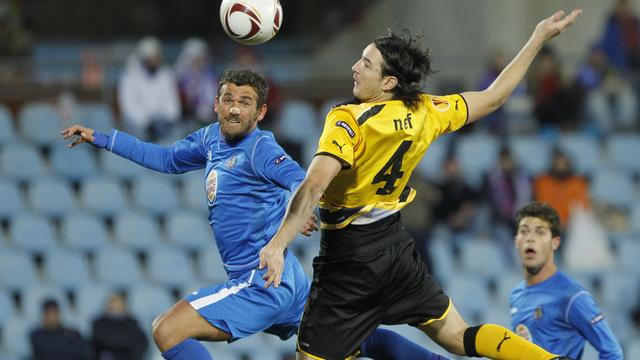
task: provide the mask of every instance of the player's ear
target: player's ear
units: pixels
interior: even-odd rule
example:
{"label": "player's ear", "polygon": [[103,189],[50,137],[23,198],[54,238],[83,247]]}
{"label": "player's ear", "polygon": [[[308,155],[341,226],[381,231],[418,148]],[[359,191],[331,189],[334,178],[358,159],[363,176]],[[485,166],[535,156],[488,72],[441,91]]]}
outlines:
{"label": "player's ear", "polygon": [[258,109],[257,120],[257,121],[261,121],[265,116],[267,112],[267,106],[268,105],[264,104]]}
{"label": "player's ear", "polygon": [[214,112],[217,113],[218,113],[218,111],[219,97],[217,96],[215,97],[214,106]]}
{"label": "player's ear", "polygon": [[517,240],[517,236],[514,236],[514,245],[517,250],[519,248]]}
{"label": "player's ear", "polygon": [[552,247],[554,251],[558,249],[560,245],[561,241],[560,236],[554,236],[552,240]]}
{"label": "player's ear", "polygon": [[382,90],[385,91],[390,91],[394,89],[398,84],[398,80],[397,77],[388,75],[383,77]]}

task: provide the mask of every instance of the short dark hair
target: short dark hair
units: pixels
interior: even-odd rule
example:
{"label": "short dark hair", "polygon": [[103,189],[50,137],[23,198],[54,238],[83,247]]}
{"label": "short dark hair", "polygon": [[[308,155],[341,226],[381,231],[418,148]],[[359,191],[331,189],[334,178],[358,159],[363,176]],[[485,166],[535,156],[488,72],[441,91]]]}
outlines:
{"label": "short dark hair", "polygon": [[518,226],[523,218],[528,217],[538,218],[548,223],[553,237],[560,236],[561,228],[561,222],[557,210],[547,203],[539,202],[531,202],[517,211],[516,216],[516,225]]}
{"label": "short dark hair", "polygon": [[420,95],[422,91],[422,82],[432,73],[431,64],[431,59],[428,48],[423,49],[419,42],[421,38],[411,35],[408,30],[401,31],[401,35],[387,29],[387,33],[375,39],[373,43],[380,52],[384,61],[382,68],[382,76],[394,76],[398,79],[398,83],[394,90],[394,98],[402,101],[409,109],[415,109],[421,102]]}
{"label": "short dark hair", "polygon": [[41,307],[43,312],[46,312],[53,309],[58,310],[59,310],[59,305],[56,299],[52,298],[46,298],[42,303]]}
{"label": "short dark hair", "polygon": [[259,108],[266,103],[269,88],[268,83],[264,76],[250,69],[233,69],[229,70],[226,70],[219,82],[218,89],[218,95],[223,85],[232,83],[238,86],[242,86],[247,85],[252,87],[256,92],[258,96],[257,103],[257,108]]}

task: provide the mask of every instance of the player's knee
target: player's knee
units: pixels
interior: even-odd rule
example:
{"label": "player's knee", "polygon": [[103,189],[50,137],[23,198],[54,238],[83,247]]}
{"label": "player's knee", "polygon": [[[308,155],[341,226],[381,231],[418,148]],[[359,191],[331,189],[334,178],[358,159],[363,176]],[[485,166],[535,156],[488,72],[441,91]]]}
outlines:
{"label": "player's knee", "polygon": [[169,322],[167,319],[166,314],[161,314],[153,320],[152,325],[152,335],[156,343],[160,349],[164,351],[169,347],[168,344],[172,333]]}

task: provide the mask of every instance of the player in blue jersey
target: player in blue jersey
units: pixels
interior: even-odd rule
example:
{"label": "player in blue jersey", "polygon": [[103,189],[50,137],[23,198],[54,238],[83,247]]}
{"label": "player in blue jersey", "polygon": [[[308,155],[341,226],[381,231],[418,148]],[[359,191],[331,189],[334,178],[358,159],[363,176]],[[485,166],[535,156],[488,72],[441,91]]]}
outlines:
{"label": "player in blue jersey", "polygon": [[[165,359],[212,359],[206,349],[196,340],[219,341],[233,341],[260,332],[266,332],[287,339],[295,333],[302,315],[309,291],[310,283],[297,259],[290,253],[286,254],[281,286],[277,289],[264,287],[266,270],[259,270],[259,251],[274,235],[284,215],[288,196],[302,181],[306,173],[276,142],[272,134],[258,128],[257,123],[262,120],[266,112],[267,84],[263,77],[249,70],[226,71],[220,82],[215,107],[219,122],[200,129],[169,147],[143,142],[125,133],[115,130],[107,135],[79,125],[72,126],[61,132],[64,138],[79,136],[69,147],[87,142],[154,170],[165,173],[178,173],[205,168],[204,186],[209,206],[209,219],[221,257],[229,278],[224,284],[203,287],[189,295],[156,319],[153,324],[153,337]],[[387,330],[377,330],[361,344],[361,355],[377,359],[445,359]],[[315,218],[311,216],[300,230],[305,235],[316,229]]]}
{"label": "player in blue jersey", "polygon": [[603,314],[590,293],[564,272],[558,270],[554,260],[554,255],[560,244],[560,220],[557,211],[546,203],[533,202],[520,209],[516,215],[517,231],[515,243],[523,267],[525,280],[512,290],[510,296],[512,327],[516,333],[554,353],[577,359],[581,357],[586,341],[598,350],[600,360],[623,359],[622,350]]}

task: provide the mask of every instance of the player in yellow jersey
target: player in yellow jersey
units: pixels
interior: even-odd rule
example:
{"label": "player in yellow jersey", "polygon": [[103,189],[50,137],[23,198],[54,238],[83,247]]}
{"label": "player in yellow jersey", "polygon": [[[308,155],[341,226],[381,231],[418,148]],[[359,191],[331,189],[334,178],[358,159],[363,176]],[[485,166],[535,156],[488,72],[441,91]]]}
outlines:
{"label": "player in yellow jersey", "polygon": [[275,236],[261,251],[261,268],[268,267],[265,285],[278,287],[283,266],[283,252],[319,201],[322,233],[320,255],[314,259],[314,278],[298,335],[298,359],[342,359],[355,355],[360,343],[380,324],[409,324],[417,327],[450,352],[468,356],[482,356],[494,359],[550,359],[558,357],[525,340],[503,327],[491,324],[471,327],[466,324],[449,298],[429,274],[414,247],[414,241],[402,226],[398,211],[414,198],[415,192],[405,184],[431,142],[439,136],[456,130],[498,109],[521,81],[532,61],[543,45],[571,25],[581,11],[575,10],[568,15],[560,11],[539,23],[527,43],[493,83],[486,90],[446,96],[434,96],[421,93],[421,84],[430,71],[430,57],[413,38],[402,38],[392,33],[378,38],[366,47],[353,69],[355,103],[335,107],[327,116],[317,153],[308,170],[306,177],[292,198],[283,222]]}

